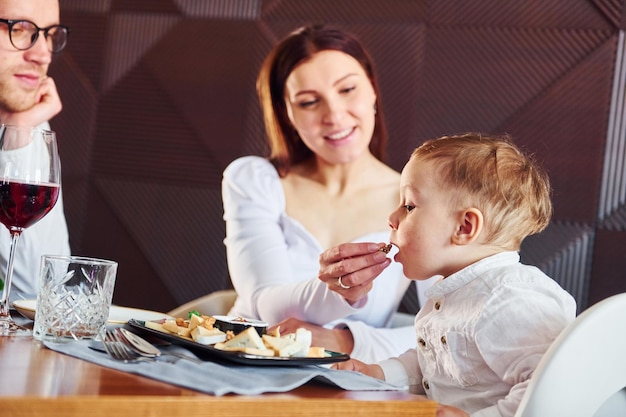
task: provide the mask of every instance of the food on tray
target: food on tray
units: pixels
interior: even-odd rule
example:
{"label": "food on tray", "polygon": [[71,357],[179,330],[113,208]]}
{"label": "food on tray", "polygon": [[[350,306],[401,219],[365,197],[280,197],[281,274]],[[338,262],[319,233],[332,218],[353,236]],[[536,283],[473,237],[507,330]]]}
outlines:
{"label": "food on tray", "polygon": [[225,332],[231,331],[235,334],[238,334],[249,327],[254,327],[259,335],[265,334],[268,325],[267,323],[259,320],[250,319],[237,316],[228,316],[214,315],[215,321],[214,326]]}
{"label": "food on tray", "polygon": [[275,352],[276,352],[276,356],[280,356],[289,357],[294,356],[302,350],[302,346],[287,338],[276,337],[274,336],[264,335],[262,338],[264,343]]}
{"label": "food on tray", "polygon": [[180,336],[189,338],[190,336],[191,330],[186,326],[182,326],[177,324],[176,321],[172,320],[166,320],[162,325],[163,328],[171,333],[176,334]]}
{"label": "food on tray", "polygon": [[263,335],[263,340],[267,346],[271,347],[277,354],[277,356],[300,357],[307,357],[313,354],[310,350],[312,341],[312,333],[308,330],[302,328],[298,328],[295,333],[288,334],[282,337],[279,336]]}
{"label": "food on tray", "polygon": [[261,336],[252,328],[248,328],[231,339],[223,343],[215,343],[214,348],[230,351],[239,351],[251,354],[266,356],[293,357],[325,357],[326,353],[325,349],[320,347],[311,347],[312,333],[308,330],[300,327],[296,332],[281,336],[277,332],[273,335],[265,334]]}
{"label": "food on tray", "polygon": [[214,327],[215,319],[211,316],[191,314],[190,319],[186,320],[181,318],[164,320],[162,323],[146,321],[145,323],[146,327],[156,330],[177,335],[189,339],[191,339],[198,343],[205,345],[217,343],[226,340],[227,334]]}
{"label": "food on tray", "polygon": [[220,343],[216,343],[214,347],[221,350],[230,351],[237,351],[255,355],[266,356],[275,356],[275,352],[273,350],[266,348],[261,337],[253,327],[249,327],[226,342]]}
{"label": "food on tray", "polygon": [[165,320],[160,320],[158,321],[145,321],[145,326],[148,328],[159,331],[165,333],[171,333],[163,328],[163,324]]}
{"label": "food on tray", "polygon": [[[258,328],[254,326],[248,326],[238,333],[231,330],[224,331],[216,327],[216,317],[195,314],[190,314],[188,319],[179,318],[162,320],[158,322],[146,321],[145,326],[151,329],[189,339],[204,345],[213,345],[214,348],[226,351],[244,352],[248,354],[262,356],[323,358],[329,356],[323,347],[312,347],[312,332],[303,328],[298,328],[295,333],[281,335],[279,327],[275,328],[271,333],[259,333]],[[261,323],[254,320],[241,319],[242,322]]]}
{"label": "food on tray", "polygon": [[202,326],[194,328],[191,332],[191,338],[198,343],[205,345],[216,344],[214,343],[222,342],[226,339],[226,335],[227,334],[216,328],[208,329]]}
{"label": "food on tray", "polygon": [[388,254],[390,252],[392,248],[392,244],[387,244],[387,245],[379,249],[381,251]]}

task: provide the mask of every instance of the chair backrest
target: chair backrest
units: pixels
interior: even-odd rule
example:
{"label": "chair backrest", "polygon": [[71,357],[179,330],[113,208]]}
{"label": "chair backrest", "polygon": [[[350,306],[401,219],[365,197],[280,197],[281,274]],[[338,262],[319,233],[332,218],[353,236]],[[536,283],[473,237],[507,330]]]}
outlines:
{"label": "chair backrest", "polygon": [[173,317],[181,317],[186,318],[189,311],[196,310],[202,314],[209,315],[226,315],[235,302],[237,295],[235,290],[219,290],[190,301],[168,312],[169,315]]}
{"label": "chair backrest", "polygon": [[[559,336],[544,355],[535,371],[515,417],[592,417],[605,402],[626,385],[626,292],[605,299],[583,311]],[[622,411],[618,416],[626,416],[626,410]]]}

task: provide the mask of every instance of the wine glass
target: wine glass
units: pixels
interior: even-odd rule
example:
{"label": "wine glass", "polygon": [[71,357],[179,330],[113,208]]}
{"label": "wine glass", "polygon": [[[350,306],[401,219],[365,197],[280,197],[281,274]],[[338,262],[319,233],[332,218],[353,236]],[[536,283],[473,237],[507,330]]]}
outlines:
{"label": "wine glass", "polygon": [[24,229],[34,224],[42,218],[53,208],[58,199],[61,178],[58,151],[54,132],[31,127],[0,125],[0,222],[8,228],[12,238],[6,273],[4,280],[0,279],[1,294],[0,303],[0,336],[20,334],[29,334],[30,332],[14,322],[10,314],[10,294],[15,250],[20,236]]}

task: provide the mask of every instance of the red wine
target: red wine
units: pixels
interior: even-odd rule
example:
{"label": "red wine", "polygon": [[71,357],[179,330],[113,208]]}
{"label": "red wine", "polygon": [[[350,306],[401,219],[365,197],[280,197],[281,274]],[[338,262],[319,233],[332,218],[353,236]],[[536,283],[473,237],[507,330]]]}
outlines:
{"label": "red wine", "polygon": [[33,184],[10,181],[11,182],[0,182],[0,222],[10,230],[27,228],[41,219],[50,211],[57,201],[59,193],[59,188],[58,184]]}

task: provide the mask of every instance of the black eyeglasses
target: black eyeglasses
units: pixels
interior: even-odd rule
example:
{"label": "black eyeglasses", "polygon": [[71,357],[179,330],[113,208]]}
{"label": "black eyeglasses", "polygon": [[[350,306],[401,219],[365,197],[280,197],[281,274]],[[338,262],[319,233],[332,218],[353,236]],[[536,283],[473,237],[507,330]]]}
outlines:
{"label": "black eyeglasses", "polygon": [[69,27],[61,25],[52,25],[45,28],[41,28],[31,21],[25,20],[12,20],[0,18],[0,23],[5,23],[8,27],[8,32],[11,43],[17,50],[26,50],[34,46],[38,39],[40,32],[43,32],[49,51],[53,53],[61,52],[65,48],[70,31]]}

